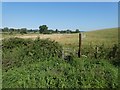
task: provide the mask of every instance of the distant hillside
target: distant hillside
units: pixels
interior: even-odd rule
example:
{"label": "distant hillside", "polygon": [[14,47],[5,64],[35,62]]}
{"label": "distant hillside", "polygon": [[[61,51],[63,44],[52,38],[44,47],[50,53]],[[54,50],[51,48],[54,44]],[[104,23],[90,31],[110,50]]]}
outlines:
{"label": "distant hillside", "polygon": [[[104,30],[104,32],[108,31],[111,32],[112,30],[112,32],[118,31],[118,28],[109,28],[105,29],[101,29],[97,30],[87,31],[88,32],[103,32]],[[115,31],[113,31],[113,30],[114,30]]]}
{"label": "distant hillside", "polygon": [[97,36],[101,37],[105,37],[114,38],[118,37],[118,28],[112,28],[108,29],[105,29],[92,31],[85,32],[85,33],[93,36],[96,36],[99,37]]}
{"label": "distant hillside", "polygon": [[105,30],[117,30],[119,28],[103,28],[105,29],[100,29],[87,31],[88,32],[98,31]]}
{"label": "distant hillside", "polygon": [[92,31],[84,32],[82,33],[87,37],[84,39],[84,43],[89,43],[94,42],[94,44],[102,44],[103,43],[107,45],[110,44],[108,45],[113,44],[118,42],[118,28],[111,28],[109,29],[105,29]]}

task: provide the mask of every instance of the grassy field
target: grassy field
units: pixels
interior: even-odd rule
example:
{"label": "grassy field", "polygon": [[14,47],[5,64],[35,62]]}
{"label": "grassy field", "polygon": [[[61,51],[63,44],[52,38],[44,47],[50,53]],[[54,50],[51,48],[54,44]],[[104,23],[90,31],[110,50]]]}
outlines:
{"label": "grassy field", "polygon": [[89,43],[93,43],[95,45],[99,44],[97,45],[99,45],[103,43],[104,44],[108,47],[113,44],[118,43],[118,29],[116,28],[112,28],[114,29],[106,29],[93,31],[87,32],[85,33],[87,37],[86,39],[85,37],[85,41],[84,39],[83,43],[88,44]]}
{"label": "grassy field", "polygon": [[[86,32],[82,32],[82,38],[83,36],[82,41],[82,46],[89,45],[98,45],[105,44],[106,47],[109,47],[114,44],[118,43],[118,30],[117,28],[113,28],[111,29],[107,29],[92,31]],[[38,34],[30,33],[28,34],[23,34],[25,35],[17,34],[10,35],[6,34],[3,34],[2,37],[5,38],[15,37],[24,38],[30,38],[34,39],[38,37],[42,38],[40,39],[51,38],[49,39],[54,40],[58,42],[62,45],[66,47],[74,47],[74,48],[78,47],[78,39],[79,35],[78,33],[76,34],[48,34],[46,35],[42,34]]]}
{"label": "grassy field", "polygon": [[[83,32],[82,35],[82,54],[85,55],[80,58],[73,54],[73,49],[79,50],[78,49],[78,33],[76,34],[45,34],[47,35],[39,34],[26,34],[22,35],[18,34],[11,35],[3,34],[3,38],[7,38],[3,41],[2,45],[3,47],[2,58],[2,65],[3,85],[2,83],[3,88],[118,88],[118,63],[120,63],[117,57],[116,56],[118,55],[118,51],[114,50],[114,49],[113,45],[118,43],[118,38],[117,34],[118,34],[116,27],[112,29],[98,30],[97,31]],[[71,49],[72,50],[72,54],[68,55],[65,56],[62,52],[64,47],[65,49],[66,47]],[[96,52],[95,46],[98,45],[100,49],[99,48],[99,52]],[[14,38],[14,37],[18,37],[19,38]],[[40,39],[38,38],[36,37],[40,37]],[[49,39],[45,38],[50,38],[50,41]],[[100,46],[104,44],[104,46]],[[113,54],[115,54],[115,58],[114,56]],[[96,59],[96,55],[98,56]],[[108,56],[109,54],[110,58]],[[56,41],[51,41],[54,40]]]}

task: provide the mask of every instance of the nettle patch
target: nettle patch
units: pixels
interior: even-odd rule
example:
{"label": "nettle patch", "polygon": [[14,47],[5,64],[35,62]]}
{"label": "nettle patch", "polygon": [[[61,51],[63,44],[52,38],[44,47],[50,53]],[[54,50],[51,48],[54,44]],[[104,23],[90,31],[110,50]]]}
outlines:
{"label": "nettle patch", "polygon": [[[118,68],[109,62],[108,59],[117,61],[116,55],[118,55],[118,46],[114,45],[110,48],[108,49],[103,46],[99,46],[93,47],[93,48],[89,46],[82,48],[82,51],[81,51],[83,55],[79,58],[74,54],[72,53],[75,51],[67,52],[66,52],[64,57],[63,59],[62,47],[58,42],[52,41],[48,39],[40,39],[38,38],[34,40],[30,39],[12,38],[8,39],[4,39],[2,45],[3,52],[2,54],[3,62],[2,60],[3,78],[3,88],[55,88],[117,88],[118,86]],[[87,57],[83,57],[84,54]],[[112,58],[110,58],[106,56],[110,56]]]}
{"label": "nettle patch", "polygon": [[34,40],[27,39],[25,40],[26,39],[16,38],[9,38],[11,39],[7,39],[3,40],[2,46],[3,52],[2,56],[3,58],[3,69],[7,68],[6,69],[10,68],[14,66],[18,66],[18,67],[22,65],[23,64],[30,63],[38,61],[43,61],[51,57],[58,57],[58,58],[62,57],[62,46],[57,43],[57,42],[49,40],[50,39],[45,39],[43,40],[38,38]]}

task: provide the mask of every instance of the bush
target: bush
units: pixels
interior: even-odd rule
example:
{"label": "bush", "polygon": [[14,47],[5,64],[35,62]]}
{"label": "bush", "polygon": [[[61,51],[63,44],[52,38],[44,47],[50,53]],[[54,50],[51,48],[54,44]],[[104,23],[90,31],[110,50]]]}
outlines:
{"label": "bush", "polygon": [[28,39],[27,40],[20,38],[14,37],[16,38],[3,39],[2,41],[2,45],[3,49],[2,47],[3,52],[3,54],[5,50],[10,50],[14,48],[19,47],[19,48],[22,47],[27,46],[27,45],[32,43],[32,40]]}
{"label": "bush", "polygon": [[120,51],[118,45],[119,44],[115,44],[108,48],[105,47],[103,43],[102,45],[96,46],[98,45],[94,46],[89,45],[91,46],[85,46],[81,49],[82,55],[84,55],[90,58],[101,59],[106,59],[111,63],[116,66],[119,66],[120,59],[117,57],[119,57],[119,53]]}
{"label": "bush", "polygon": [[9,38],[11,39],[7,39],[3,40],[2,47],[3,45],[3,51],[2,55],[3,59],[3,66],[4,68],[2,69],[8,70],[8,69],[13,67],[14,66],[18,66],[18,67],[22,65],[22,64],[26,64],[42,60],[45,60],[46,58],[53,57],[59,57],[59,59],[62,55],[62,49],[61,45],[60,45],[56,42],[55,41],[51,41],[48,39],[42,40],[38,38],[35,40],[31,40],[27,39],[27,40],[19,38]]}
{"label": "bush", "polygon": [[27,34],[27,29],[26,28],[22,28],[20,31],[20,34],[24,35],[22,34]]}

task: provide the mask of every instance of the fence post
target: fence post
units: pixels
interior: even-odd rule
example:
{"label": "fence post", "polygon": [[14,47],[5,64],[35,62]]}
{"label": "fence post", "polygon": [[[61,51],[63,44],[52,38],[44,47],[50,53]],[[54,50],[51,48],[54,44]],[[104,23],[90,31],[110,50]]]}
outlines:
{"label": "fence post", "polygon": [[64,48],[62,51],[62,58],[63,60],[65,56],[64,55]]}
{"label": "fence post", "polygon": [[79,46],[78,55],[79,59],[81,55],[81,33],[79,33]]}

